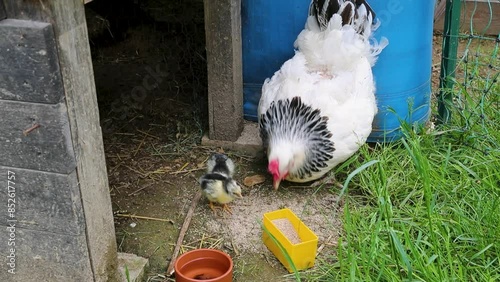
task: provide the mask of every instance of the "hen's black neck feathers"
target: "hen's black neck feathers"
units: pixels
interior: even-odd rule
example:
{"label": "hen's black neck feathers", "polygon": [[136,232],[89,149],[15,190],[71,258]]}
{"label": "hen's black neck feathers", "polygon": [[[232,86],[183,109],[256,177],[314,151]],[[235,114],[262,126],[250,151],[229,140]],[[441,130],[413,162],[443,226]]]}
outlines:
{"label": "hen's black neck feathers", "polygon": [[[363,5],[366,11],[365,17],[371,17],[372,20],[374,20],[376,16],[373,10],[368,3],[364,0],[312,0],[309,9],[309,15],[315,17],[321,29],[322,30],[326,29],[330,20],[333,15],[339,13],[340,17],[341,15],[343,25],[350,24],[356,19],[360,17],[358,10]],[[346,5],[344,9],[340,10],[342,5],[347,2],[351,2]],[[363,30],[357,31],[361,34],[363,34]]]}
{"label": "hen's black neck feathers", "polygon": [[304,104],[299,97],[295,97],[290,101],[289,99],[283,100],[273,101],[266,113],[261,114],[259,121],[260,135],[263,141],[263,145],[267,147],[281,141],[289,142],[290,145],[297,144],[304,144],[306,159],[304,165],[295,174],[296,177],[303,178],[317,172],[322,168],[327,167],[327,161],[333,157],[334,148],[334,144],[331,140],[332,134],[327,128],[328,117],[322,116],[320,110]]}

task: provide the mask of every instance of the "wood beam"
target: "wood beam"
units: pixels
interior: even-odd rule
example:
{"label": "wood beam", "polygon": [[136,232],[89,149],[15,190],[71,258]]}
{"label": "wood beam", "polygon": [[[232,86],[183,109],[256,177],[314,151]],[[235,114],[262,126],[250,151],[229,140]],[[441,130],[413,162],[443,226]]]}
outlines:
{"label": "wood beam", "polygon": [[236,141],[242,132],[243,126],[243,94],[242,61],[241,22],[241,0],[204,0],[205,14],[206,45],[207,51],[208,85],[209,137],[211,139],[229,141]]}

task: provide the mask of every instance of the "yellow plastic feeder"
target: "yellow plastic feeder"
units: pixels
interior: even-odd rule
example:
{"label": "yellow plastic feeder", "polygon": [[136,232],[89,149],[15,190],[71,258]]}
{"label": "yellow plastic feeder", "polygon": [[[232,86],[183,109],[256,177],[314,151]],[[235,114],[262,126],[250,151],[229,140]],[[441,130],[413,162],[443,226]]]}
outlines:
{"label": "yellow plastic feeder", "polygon": [[[269,232],[263,231],[262,240],[267,247],[278,259],[291,274],[294,270],[279,245],[269,236],[268,232],[273,235],[276,240],[288,254],[295,267],[296,270],[303,270],[312,267],[314,264],[317,250],[318,238],[290,209],[286,208],[270,212],[264,214],[263,219],[264,228]],[[288,219],[300,239],[300,243],[293,243],[290,238],[279,229],[273,221],[278,219]]]}

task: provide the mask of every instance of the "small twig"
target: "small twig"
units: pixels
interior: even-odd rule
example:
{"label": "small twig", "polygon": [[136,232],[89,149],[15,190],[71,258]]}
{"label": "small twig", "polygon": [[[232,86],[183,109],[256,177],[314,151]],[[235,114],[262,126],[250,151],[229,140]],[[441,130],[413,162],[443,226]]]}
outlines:
{"label": "small twig", "polygon": [[40,127],[40,124],[36,123],[27,129],[23,131],[24,136],[26,136],[30,133],[36,129]]}
{"label": "small twig", "polygon": [[138,173],[139,174],[144,178],[146,178],[148,175],[133,168],[129,166],[125,165],[123,165],[134,172]]}
{"label": "small twig", "polygon": [[197,204],[202,195],[201,190],[202,189],[198,189],[198,191],[191,203],[191,205],[185,218],[185,220],[179,234],[179,236],[175,247],[169,264],[167,270],[167,276],[171,276],[174,272],[174,267],[175,261],[176,261],[179,254],[179,251],[182,245],[183,240],[188,228],[189,228],[190,222],[192,218]]}
{"label": "small twig", "polygon": [[325,246],[325,245],[329,244],[330,240],[332,239],[333,235],[330,235],[328,238],[317,250],[316,256],[318,256]]}
{"label": "small twig", "polygon": [[[198,243],[203,240],[212,239],[213,239],[215,238],[211,235],[207,236],[203,236],[203,238],[202,239],[198,239],[187,243],[184,245],[190,246]],[[174,246],[176,245],[172,244],[170,244]]]}
{"label": "small twig", "polygon": [[155,218],[151,217],[143,216],[134,215],[126,214],[115,214],[115,216],[120,217],[130,218],[135,219],[139,219],[152,220],[157,221],[168,222],[172,224],[174,224],[174,221],[170,219]]}
{"label": "small twig", "polygon": [[209,248],[216,248],[216,247],[221,245],[222,244],[222,240],[224,239],[220,238],[218,239],[214,242],[211,244]]}
{"label": "small twig", "polygon": [[155,183],[152,183],[148,185],[143,186],[145,187],[140,188],[133,192],[128,194],[128,196],[131,196],[138,193],[139,192],[153,185]]}
{"label": "small twig", "polygon": [[147,137],[147,135],[145,135],[143,139],[140,142],[140,143],[134,153],[133,156],[136,156],[139,151],[145,142],[145,141]]}
{"label": "small twig", "polygon": [[137,130],[137,131],[149,137],[156,138],[156,139],[160,139],[160,137],[150,134],[148,133],[150,132],[145,132],[138,129]]}
{"label": "small twig", "polygon": [[194,168],[196,169],[181,170],[169,173],[172,175],[175,175],[183,173],[187,173],[196,171],[200,170],[204,170],[206,168]]}
{"label": "small twig", "polygon": [[239,252],[234,242],[233,238],[231,238],[231,244],[236,255],[239,255]]}
{"label": "small twig", "polygon": [[202,235],[202,239],[201,239],[199,244],[199,248],[202,248],[204,242],[205,234],[204,232]]}
{"label": "small twig", "polygon": [[177,172],[179,172],[186,168],[189,164],[189,162],[185,163]]}
{"label": "small twig", "polygon": [[147,256],[147,258],[151,258],[152,255],[155,254],[160,247],[162,245],[158,245],[152,253]]}

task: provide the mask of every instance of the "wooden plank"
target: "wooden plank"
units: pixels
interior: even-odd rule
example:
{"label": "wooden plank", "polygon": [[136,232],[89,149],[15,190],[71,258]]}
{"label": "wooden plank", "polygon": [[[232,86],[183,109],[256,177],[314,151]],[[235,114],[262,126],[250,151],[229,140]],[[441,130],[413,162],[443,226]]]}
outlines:
{"label": "wooden plank", "polygon": [[434,22],[438,21],[442,17],[443,17],[445,11],[446,5],[446,0],[440,0],[436,5],[434,15]]}
{"label": "wooden plank", "polygon": [[[15,246],[8,246],[7,241],[11,236],[10,229],[5,226],[0,226],[0,236],[4,238],[4,243],[0,244],[0,248],[2,268],[0,272],[0,281],[36,282],[43,281],[59,282],[80,281],[93,281],[85,235],[76,236],[18,228],[15,229]],[[15,248],[15,275],[6,271],[11,268],[7,263],[11,261],[9,257],[11,248]]]}
{"label": "wooden plank", "polygon": [[101,128],[99,122],[99,115],[91,56],[83,5],[78,0],[60,1],[54,9],[55,20],[59,26],[72,26],[72,29],[66,28],[55,29],[58,36],[59,55],[67,104],[70,111],[68,112],[73,143],[77,157],[77,168],[87,227],[87,237],[95,281],[113,281],[117,279],[117,251],[114,225],[103,144]]}
{"label": "wooden plank", "polygon": [[[59,104],[54,105],[48,104],[39,104],[0,100],[0,121],[0,133],[0,165],[67,174],[71,173],[76,167],[75,159],[72,146],[67,114],[65,104]],[[37,124],[40,126],[26,135],[24,131]]]}
{"label": "wooden plank", "polygon": [[209,131],[209,138],[219,140],[236,141],[242,132],[243,126],[243,95],[242,62],[241,23],[241,0],[220,0],[216,1],[204,0],[208,77]]}
{"label": "wooden plank", "polygon": [[0,22],[0,36],[3,40],[0,41],[0,50],[6,50],[0,53],[0,99],[46,103],[57,103],[63,100],[63,95],[62,82],[55,40],[52,27],[49,23],[10,19],[6,19]]}
{"label": "wooden plank", "polygon": [[[471,33],[471,16],[472,18],[472,29],[476,35],[485,35],[498,36],[500,33],[500,0],[480,1],[475,0],[473,1],[463,1],[461,10],[460,25],[460,32],[467,33]],[[444,12],[443,15],[436,20],[434,28],[437,31],[443,32],[444,24]]]}
{"label": "wooden plank", "polygon": [[[9,18],[24,19],[46,22],[50,22],[53,26],[57,45],[68,113],[71,140],[74,147],[77,167],[77,173],[85,216],[87,240],[94,281],[115,281],[117,277],[117,258],[115,234],[104,153],[93,73],[83,3],[79,0],[54,0],[34,1],[4,0],[5,7]],[[73,281],[90,281],[85,279]]]}
{"label": "wooden plank", "polygon": [[[0,166],[0,179],[7,180],[9,175],[13,178],[10,186],[15,193],[15,203],[18,208],[15,213],[15,218],[17,221],[16,227],[40,231],[50,232],[69,235],[85,235],[85,224],[83,216],[83,211],[76,173],[75,171],[69,174],[61,174],[51,173],[15,168],[11,168]],[[8,208],[0,209],[0,225],[8,226],[9,215]],[[0,193],[0,203],[4,204],[8,203],[8,195],[5,190],[5,193]]]}

